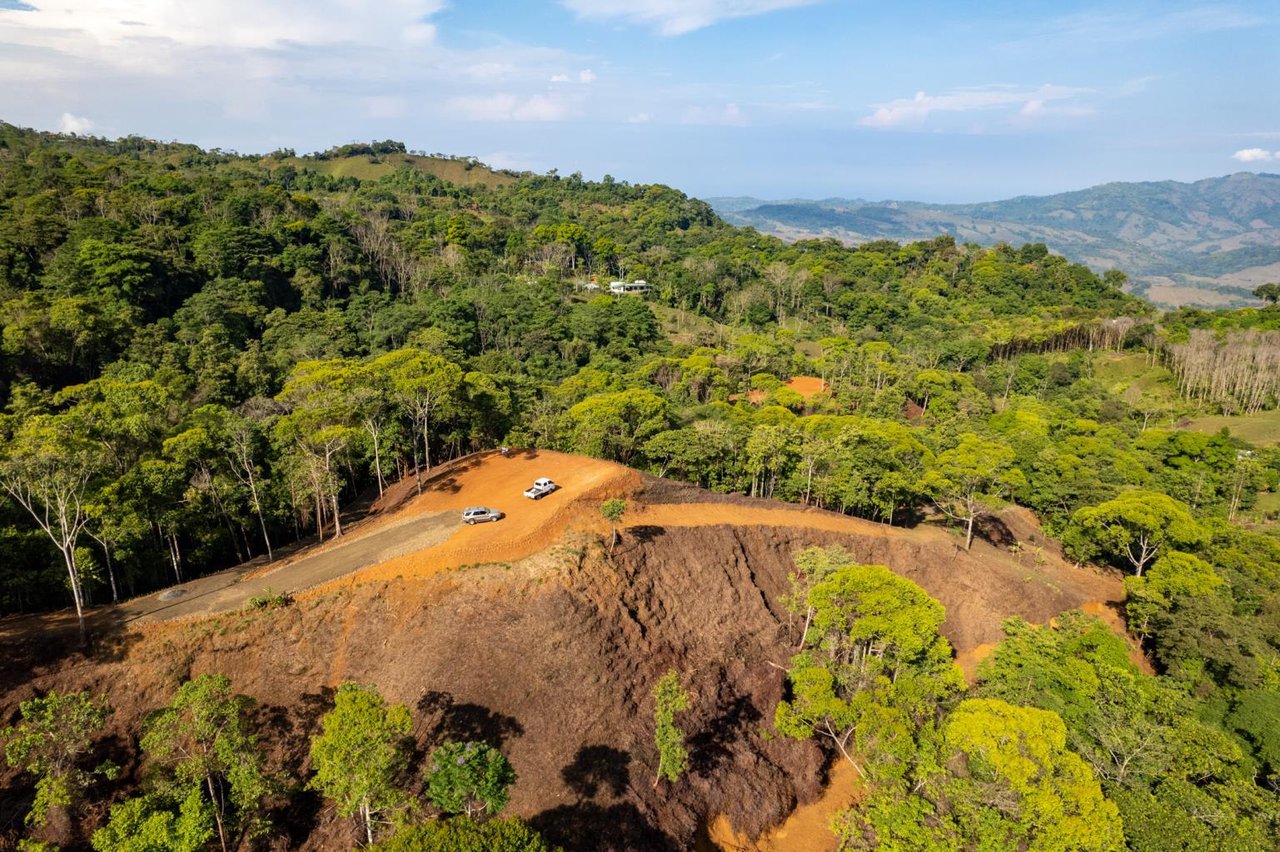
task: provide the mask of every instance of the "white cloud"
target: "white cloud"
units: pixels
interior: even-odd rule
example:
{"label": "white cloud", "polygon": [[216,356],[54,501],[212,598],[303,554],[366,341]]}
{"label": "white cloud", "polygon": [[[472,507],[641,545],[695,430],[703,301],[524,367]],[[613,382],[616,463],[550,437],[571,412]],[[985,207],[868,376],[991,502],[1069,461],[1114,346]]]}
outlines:
{"label": "white cloud", "polygon": [[1196,8],[1167,11],[1148,9],[1137,11],[1091,11],[1063,16],[1046,22],[1032,32],[1031,39],[1047,38],[1074,43],[1116,43],[1184,37],[1268,25],[1268,21],[1258,15],[1219,5],[1207,5]]}
{"label": "white cloud", "polygon": [[650,122],[651,118],[649,114],[645,112],[640,112],[628,116],[627,121],[628,123],[637,124],[642,124]]}
{"label": "white cloud", "polygon": [[495,151],[478,155],[480,161],[496,169],[508,169],[516,171],[526,171],[541,172],[546,170],[545,165],[526,152]]}
{"label": "white cloud", "polygon": [[523,121],[532,122],[547,122],[560,121],[576,114],[576,103],[553,95],[534,95],[525,99],[511,93],[496,93],[488,95],[454,97],[447,101],[446,108],[470,121],[489,122]]}
{"label": "white cloud", "polygon": [[211,145],[226,145],[230,138],[256,146],[258,139],[294,145],[303,134],[326,144],[336,131],[363,136],[362,121],[404,118],[446,109],[482,120],[549,121],[575,113],[579,101],[538,97],[547,79],[569,67],[565,82],[581,80],[579,70],[590,66],[586,56],[503,38],[484,39],[464,48],[438,43],[432,17],[446,6],[446,0],[222,0],[198,5],[184,0],[49,0],[34,11],[0,13],[0,78],[14,85],[0,84],[0,115],[37,125],[48,104],[71,106],[93,101],[98,132],[138,132],[161,136],[174,135]]}
{"label": "white cloud", "polygon": [[694,124],[743,126],[748,123],[740,108],[733,102],[720,107],[709,107],[693,106],[686,108],[682,116],[683,124]]}
{"label": "white cloud", "polygon": [[1011,87],[994,87],[956,90],[943,95],[930,95],[920,91],[913,97],[872,105],[873,111],[858,122],[864,126],[880,128],[889,128],[923,123],[932,113],[943,112],[961,113],[1019,107],[1018,112],[1024,119],[1050,113],[1075,115],[1086,114],[1089,110],[1079,107],[1050,107],[1051,102],[1072,99],[1091,91],[1087,89],[1054,85],[1045,85],[1035,89]]}
{"label": "white cloud", "polygon": [[557,73],[550,78],[550,82],[555,83],[566,83],[570,81],[569,75],[562,73]]}
{"label": "white cloud", "polygon": [[1270,152],[1264,149],[1258,148],[1249,148],[1236,151],[1232,156],[1232,158],[1242,163],[1268,162],[1274,159],[1280,159],[1280,151],[1274,155]]}
{"label": "white cloud", "polygon": [[465,69],[465,73],[474,80],[489,81],[501,79],[512,76],[518,70],[508,63],[491,61],[472,64]]}
{"label": "white cloud", "polygon": [[447,108],[471,121],[509,121],[519,99],[512,93],[498,93],[493,95],[460,96],[449,99],[446,104]]}
{"label": "white cloud", "polygon": [[123,59],[123,54],[145,48],[146,41],[161,41],[180,46],[224,48],[265,48],[295,45],[333,45],[383,39],[392,42],[422,43],[434,37],[434,26],[425,20],[445,7],[443,0],[274,0],[269,4],[253,0],[221,0],[215,3],[190,3],[179,0],[67,0],[42,4],[23,15],[5,16],[5,31],[43,33],[45,38],[99,44],[103,54]]}
{"label": "white cloud", "polygon": [[92,131],[94,127],[94,122],[88,118],[74,115],[70,113],[64,112],[61,116],[59,123],[59,128],[61,132],[70,134],[85,135]]}
{"label": "white cloud", "polygon": [[627,23],[651,26],[664,36],[677,36],[715,24],[722,20],[758,15],[778,10],[810,5],[821,0],[561,0],[562,4],[581,18],[601,21],[620,20]]}
{"label": "white cloud", "polygon": [[579,82],[585,84],[592,84],[596,79],[596,74],[590,69],[584,69],[579,72],[578,77]]}

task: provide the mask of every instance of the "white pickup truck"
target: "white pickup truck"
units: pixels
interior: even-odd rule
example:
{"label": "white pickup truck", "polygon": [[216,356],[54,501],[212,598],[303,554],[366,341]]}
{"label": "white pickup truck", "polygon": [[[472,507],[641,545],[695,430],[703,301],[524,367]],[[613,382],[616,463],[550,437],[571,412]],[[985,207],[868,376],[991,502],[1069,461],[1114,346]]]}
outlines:
{"label": "white pickup truck", "polygon": [[539,478],[534,482],[532,486],[523,492],[524,497],[536,500],[557,490],[558,486],[549,478]]}

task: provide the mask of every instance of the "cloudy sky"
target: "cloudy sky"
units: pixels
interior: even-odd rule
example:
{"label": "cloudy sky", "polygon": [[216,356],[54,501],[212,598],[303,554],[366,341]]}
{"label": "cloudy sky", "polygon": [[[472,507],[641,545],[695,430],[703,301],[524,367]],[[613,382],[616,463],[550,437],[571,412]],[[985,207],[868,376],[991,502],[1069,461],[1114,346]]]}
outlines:
{"label": "cloudy sky", "polygon": [[354,140],[396,138],[413,149],[470,155],[500,166],[670,184],[693,194],[975,201],[1075,189],[1113,180],[1197,179],[1242,170],[1280,172],[1280,4],[1273,0],[1205,5],[1168,0],[1144,2],[858,0],[49,0],[0,0],[0,119],[23,126],[107,136],[137,134],[253,153],[289,146],[303,153]]}

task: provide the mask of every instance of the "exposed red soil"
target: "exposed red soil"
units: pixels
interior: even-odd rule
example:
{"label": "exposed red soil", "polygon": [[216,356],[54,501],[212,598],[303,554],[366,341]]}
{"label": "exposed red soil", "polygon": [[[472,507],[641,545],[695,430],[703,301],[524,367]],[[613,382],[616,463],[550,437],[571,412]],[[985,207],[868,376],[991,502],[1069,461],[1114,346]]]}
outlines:
{"label": "exposed red soil", "polygon": [[[413,484],[400,484],[349,541],[321,551],[325,558],[417,540],[418,526],[448,522],[447,538],[379,562],[303,595],[288,608],[154,623],[125,623],[125,609],[94,613],[95,646],[84,653],[0,621],[0,725],[13,718],[18,700],[52,688],[107,693],[115,707],[107,746],[130,780],[137,775],[135,747],[141,718],[165,702],[181,679],[205,672],[227,672],[239,690],[259,701],[263,740],[274,764],[305,778],[307,745],[336,685],[348,679],[368,683],[414,710],[419,757],[443,738],[479,738],[500,744],[519,774],[510,807],[567,849],[687,849],[708,841],[713,822],[719,837],[759,838],[774,827],[770,849],[809,849],[843,794],[836,783],[817,809],[783,822],[797,805],[821,800],[824,757],[816,745],[769,734],[794,639],[781,604],[794,551],[806,546],[840,544],[860,561],[885,564],[922,585],[948,608],[944,632],[962,654],[999,639],[999,622],[1012,614],[1037,623],[1094,600],[1113,605],[1123,594],[1119,579],[1075,568],[1062,560],[1023,513],[991,521],[970,553],[951,532],[928,526],[907,530],[763,500],[717,495],[588,459],[544,452],[467,459],[438,474],[419,497]],[[694,704],[680,719],[690,735],[691,771],[677,784],[653,789],[652,686],[669,667],[680,671]],[[273,817],[282,830],[273,848],[351,848],[355,828],[310,794],[301,794]],[[0,776],[0,833],[15,826],[30,792],[11,771]],[[608,531],[598,506],[608,496],[626,496],[630,504],[620,544],[610,559],[602,543]],[[456,525],[459,507],[488,504],[509,513],[503,521],[472,527]],[[536,476],[552,476],[563,489],[536,503],[519,494]],[[118,786],[97,790],[85,829],[101,817]],[[63,825],[51,836],[74,848],[85,836]],[[278,580],[315,564],[299,558]]]}
{"label": "exposed red soil", "polygon": [[[458,566],[517,561],[543,551],[559,540],[569,526],[592,523],[600,518],[599,507],[604,499],[630,496],[641,484],[640,473],[620,465],[546,450],[513,452],[508,458],[495,453],[474,457],[474,464],[458,464],[445,475],[434,478],[423,494],[409,499],[399,513],[399,517],[432,516],[442,512],[460,513],[465,507],[480,505],[501,510],[505,516],[498,522],[459,527],[447,540],[436,545],[397,556],[339,582],[361,582],[399,577],[415,577]],[[559,487],[554,493],[533,501],[521,493],[540,477],[551,478]]]}
{"label": "exposed red soil", "polygon": [[[785,387],[797,393],[806,401],[810,400],[820,394],[829,391],[830,385],[819,377],[807,376],[795,376],[784,383]],[[761,405],[769,395],[765,390],[755,389],[748,392],[746,396],[748,401],[754,405]],[[736,394],[729,397],[730,401],[734,401],[740,397]]]}

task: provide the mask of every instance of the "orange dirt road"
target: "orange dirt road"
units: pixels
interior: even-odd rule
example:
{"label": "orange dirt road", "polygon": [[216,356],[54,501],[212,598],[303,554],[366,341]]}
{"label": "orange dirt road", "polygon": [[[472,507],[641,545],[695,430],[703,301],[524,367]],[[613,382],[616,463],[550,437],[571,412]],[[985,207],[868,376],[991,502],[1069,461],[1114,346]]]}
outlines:
{"label": "orange dirt road", "polygon": [[[514,451],[510,457],[490,453],[458,464],[449,475],[433,480],[423,494],[412,499],[398,515],[403,516],[435,516],[441,513],[457,513],[468,506],[487,506],[505,513],[500,521],[470,526],[457,522],[457,530],[444,542],[412,553],[406,553],[326,585],[334,585],[404,577],[419,577],[458,566],[515,561],[536,554],[556,542],[571,525],[594,527],[600,519],[599,506],[604,499],[629,496],[641,486],[639,473],[617,464],[545,450]],[[526,499],[521,493],[540,477],[550,478],[561,487],[539,500]]]}

